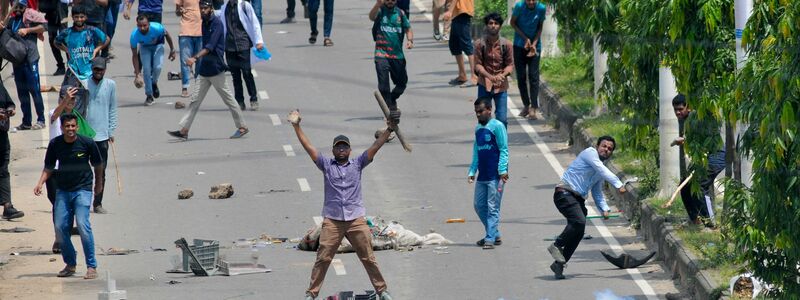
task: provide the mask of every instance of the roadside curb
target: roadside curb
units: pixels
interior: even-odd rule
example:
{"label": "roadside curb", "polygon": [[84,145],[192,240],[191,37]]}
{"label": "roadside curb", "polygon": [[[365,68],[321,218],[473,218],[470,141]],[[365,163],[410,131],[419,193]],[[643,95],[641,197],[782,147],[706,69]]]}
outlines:
{"label": "roadside curb", "polygon": [[[611,196],[610,202],[614,203],[619,209],[623,210],[626,217],[634,224],[638,222],[641,226],[637,230],[643,237],[649,247],[658,251],[657,258],[663,261],[666,268],[673,273],[673,279],[678,281],[685,292],[693,299],[717,299],[721,297],[720,285],[705,272],[700,269],[699,259],[688,250],[676,233],[671,223],[662,216],[657,215],[656,211],[650,204],[641,202],[637,190],[638,184],[630,183],[626,186],[628,193],[620,195],[615,189],[606,189],[606,193]],[[596,139],[582,127],[583,119],[561,102],[557,94],[548,86],[544,80],[540,80],[540,89],[539,101],[542,114],[550,121],[550,125],[557,129],[560,135],[568,139],[571,150],[576,154],[588,147],[593,146]],[[612,163],[607,166],[624,181],[625,175]]]}

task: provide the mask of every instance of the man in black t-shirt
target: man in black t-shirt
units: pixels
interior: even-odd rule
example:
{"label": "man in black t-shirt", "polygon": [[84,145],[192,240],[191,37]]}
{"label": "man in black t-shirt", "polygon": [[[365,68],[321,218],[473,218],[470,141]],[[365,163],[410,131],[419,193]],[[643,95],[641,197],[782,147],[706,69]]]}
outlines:
{"label": "man in black t-shirt", "polygon": [[[34,194],[38,196],[42,194],[42,186],[49,177],[56,176],[56,201],[54,209],[56,228],[56,234],[61,235],[61,253],[66,266],[58,273],[58,277],[68,277],[74,275],[76,270],[76,252],[70,238],[73,219],[76,223],[83,247],[87,268],[84,279],[93,279],[97,277],[94,240],[89,218],[90,209],[93,199],[93,186],[96,194],[102,193],[103,187],[103,161],[96,143],[92,139],[77,134],[77,116],[72,114],[64,114],[60,116],[62,135],[53,138],[49,143],[45,157],[45,165],[41,176],[34,190]],[[58,170],[55,169],[58,162]]]}

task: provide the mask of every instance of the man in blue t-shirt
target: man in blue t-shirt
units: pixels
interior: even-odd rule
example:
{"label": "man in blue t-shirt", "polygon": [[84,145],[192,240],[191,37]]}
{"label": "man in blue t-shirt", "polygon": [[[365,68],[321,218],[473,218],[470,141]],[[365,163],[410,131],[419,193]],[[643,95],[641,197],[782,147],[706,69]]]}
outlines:
{"label": "man in blue t-shirt", "polygon": [[88,79],[92,74],[91,61],[93,57],[98,56],[103,49],[108,46],[110,41],[104,33],[99,29],[95,27],[86,25],[87,14],[84,7],[79,6],[73,8],[72,14],[73,22],[73,26],[61,32],[56,38],[55,43],[58,48],[67,53],[69,67],[73,70],[79,79],[83,81]]}
{"label": "man in blue t-shirt", "polygon": [[153,104],[155,98],[160,98],[160,92],[157,83],[163,65],[164,48],[163,46],[165,39],[170,48],[169,58],[172,62],[176,57],[177,52],[174,47],[173,40],[162,24],[155,22],[150,22],[147,16],[140,14],[137,18],[137,28],[132,31],[130,38],[130,45],[132,53],[132,58],[136,80],[143,76],[146,98],[145,105],[149,106]]}
{"label": "man in blue t-shirt", "polygon": [[473,145],[473,154],[468,176],[468,183],[476,183],[474,195],[474,207],[486,231],[485,237],[475,243],[485,249],[494,249],[494,245],[502,245],[498,228],[500,217],[500,208],[504,185],[508,180],[508,152],[507,135],[505,125],[492,117],[492,97],[480,97],[474,103],[475,112],[479,123],[475,129],[475,141]]}
{"label": "man in blue t-shirt", "polygon": [[[150,22],[162,23],[163,0],[139,0],[138,9],[138,17],[143,15],[147,17]],[[132,5],[136,1],[126,1],[125,8],[123,14],[123,18],[130,21],[130,14]]]}
{"label": "man in blue t-shirt", "polygon": [[515,31],[513,46],[514,61],[516,70],[518,87],[520,92],[522,101],[524,106],[519,116],[526,117],[530,119],[537,119],[537,109],[539,108],[538,97],[540,53],[541,51],[541,43],[540,39],[546,12],[546,6],[537,0],[523,0],[516,3],[512,13],[511,24]]}

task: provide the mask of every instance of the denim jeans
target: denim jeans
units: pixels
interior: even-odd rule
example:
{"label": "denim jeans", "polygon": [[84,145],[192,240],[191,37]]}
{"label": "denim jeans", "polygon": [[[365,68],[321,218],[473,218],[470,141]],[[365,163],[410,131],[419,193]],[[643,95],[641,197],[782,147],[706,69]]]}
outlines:
{"label": "denim jeans", "polygon": [[499,178],[498,180],[486,181],[476,181],[474,196],[474,208],[485,229],[486,233],[484,240],[485,243],[490,244],[494,243],[500,236],[498,225],[500,218],[500,210],[503,192],[498,190]]}
{"label": "denim jeans", "polygon": [[[108,8],[105,27],[105,32],[109,39],[113,39],[115,32],[118,19],[121,2],[119,1],[108,1]],[[109,51],[110,45],[102,50],[102,56],[107,58]]]}
{"label": "denim jeans", "polygon": [[32,126],[31,105],[31,98],[33,100],[37,116],[37,122],[44,123],[45,118],[44,113],[44,107],[43,100],[40,88],[40,78],[38,64],[38,60],[32,63],[22,63],[13,67],[15,84],[17,89],[17,94],[20,102],[23,115],[22,125]]}
{"label": "denim jeans", "polygon": [[77,266],[76,260],[77,254],[70,237],[73,220],[76,222],[81,241],[87,267],[92,268],[97,268],[97,262],[95,257],[94,240],[90,222],[89,223],[90,206],[92,202],[92,191],[86,190],[68,191],[57,189],[56,194],[56,202],[54,207],[56,232],[61,238],[61,251],[62,257],[66,265],[71,266]]}
{"label": "denim jeans", "polygon": [[505,125],[506,129],[508,125],[507,118],[507,101],[508,95],[507,91],[496,93],[492,93],[486,90],[485,86],[478,84],[478,97],[490,97],[494,100],[495,118],[501,122]]}
{"label": "denim jeans", "polygon": [[[334,0],[324,0],[324,26],[323,24],[324,32],[323,37],[330,37],[332,28],[333,20]],[[317,15],[319,8],[321,0],[308,0],[309,20],[312,34],[318,34],[317,23]]]}
{"label": "denim jeans", "polygon": [[513,46],[513,52],[518,88],[520,92],[520,97],[525,108],[530,107],[537,109],[539,108],[538,96],[539,88],[540,72],[539,68],[540,64],[540,55],[533,57],[528,57],[527,55],[528,51],[521,47]]}
{"label": "denim jeans", "polygon": [[262,0],[249,0],[251,1],[251,5],[259,22],[259,26],[263,26],[262,7]]}
{"label": "denim jeans", "polygon": [[164,45],[162,44],[152,46],[140,46],[140,62],[142,66],[143,77],[145,84],[145,92],[147,96],[153,96],[153,84],[156,84],[160,75],[164,58]]}
{"label": "denim jeans", "polygon": [[197,68],[198,64],[195,65],[195,72],[191,72],[190,67],[186,65],[185,61],[199,52],[202,48],[202,36],[193,37],[195,36],[179,36],[180,57],[180,61],[182,78],[182,88],[188,88],[190,84],[190,77],[196,77],[198,69]]}

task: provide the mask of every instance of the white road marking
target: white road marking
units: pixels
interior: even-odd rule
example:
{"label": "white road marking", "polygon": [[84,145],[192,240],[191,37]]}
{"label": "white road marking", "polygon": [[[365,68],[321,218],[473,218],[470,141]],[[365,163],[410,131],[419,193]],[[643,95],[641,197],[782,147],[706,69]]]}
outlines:
{"label": "white road marking", "polygon": [[297,178],[297,181],[300,187],[301,191],[306,192],[311,191],[310,186],[306,178]]}
{"label": "white road marking", "polygon": [[263,100],[268,100],[269,98],[269,96],[266,90],[260,90],[258,93],[260,99]]}
{"label": "white road marking", "polygon": [[251,72],[254,78],[258,78],[258,73],[255,69],[251,69]]}
{"label": "white road marking", "polygon": [[345,275],[347,274],[343,263],[340,259],[333,259],[331,262],[331,264],[334,268],[336,274],[340,276]]}
{"label": "white road marking", "polygon": [[287,156],[287,157],[291,157],[295,156],[295,151],[294,153],[293,149],[291,145],[283,145],[283,149]]}
{"label": "white road marking", "polygon": [[270,114],[269,116],[272,122],[272,124],[276,126],[281,124],[281,122],[279,116],[276,114]]}
{"label": "white road marking", "polygon": [[[521,127],[533,140],[539,150],[544,156],[546,160],[557,174],[560,177],[564,174],[564,169],[553,154],[547,145],[543,141],[533,127],[520,117],[520,123]],[[592,223],[597,229],[606,242],[616,254],[622,253],[622,248],[619,243],[606,227],[601,219],[591,219]],[[642,276],[638,269],[626,269],[627,272],[649,300],[654,300],[658,299],[653,289],[649,284]],[[516,106],[509,95],[508,100],[508,111],[510,116],[514,116],[518,115],[520,111]],[[593,206],[587,206],[590,215],[599,215]]]}
{"label": "white road marking", "polygon": [[419,0],[414,0],[412,1],[416,7],[419,11],[424,11],[426,12],[422,14],[430,21],[432,21],[433,17],[431,13],[427,10],[426,6]]}

